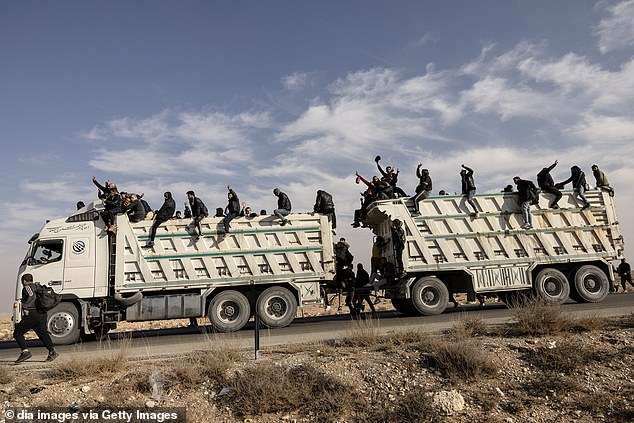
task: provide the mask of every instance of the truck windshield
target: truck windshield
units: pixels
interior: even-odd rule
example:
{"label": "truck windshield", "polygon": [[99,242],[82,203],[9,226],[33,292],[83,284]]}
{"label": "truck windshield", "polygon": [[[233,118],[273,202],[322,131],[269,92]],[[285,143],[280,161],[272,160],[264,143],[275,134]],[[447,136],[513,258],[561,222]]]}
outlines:
{"label": "truck windshield", "polygon": [[33,250],[32,259],[35,264],[45,264],[58,261],[62,259],[63,245],[63,240],[48,240],[38,242]]}

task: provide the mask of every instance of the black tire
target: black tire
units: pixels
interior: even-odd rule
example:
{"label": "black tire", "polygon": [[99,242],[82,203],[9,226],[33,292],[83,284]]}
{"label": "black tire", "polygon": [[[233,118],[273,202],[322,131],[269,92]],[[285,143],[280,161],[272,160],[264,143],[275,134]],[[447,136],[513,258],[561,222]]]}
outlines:
{"label": "black tire", "polygon": [[415,282],[412,288],[411,296],[414,307],[421,315],[436,315],[440,314],[446,309],[449,299],[448,289],[442,281],[435,277],[422,277]]}
{"label": "black tire", "polygon": [[568,298],[570,294],[570,285],[565,275],[559,270],[552,268],[545,268],[538,273],[533,282],[533,288],[536,295],[545,302],[551,304],[563,304]]}
{"label": "black tire", "polygon": [[80,334],[79,312],[77,308],[74,304],[67,302],[62,302],[55,307],[47,312],[47,329],[54,345],[67,345],[75,343],[79,340]]}
{"label": "black tire", "polygon": [[249,320],[251,315],[251,306],[246,296],[238,291],[232,290],[226,290],[217,294],[210,302],[207,313],[209,319],[214,328],[221,332],[230,332],[237,331],[244,327]]}
{"label": "black tire", "polygon": [[421,315],[415,307],[411,299],[391,299],[392,304],[395,309],[399,312],[405,315],[412,316],[417,315]]}
{"label": "black tire", "polygon": [[295,318],[297,310],[297,302],[293,293],[286,288],[282,287],[270,287],[263,291],[258,297],[256,305],[256,312],[258,313],[261,323],[267,327],[272,328],[279,328],[288,326]]}
{"label": "black tire", "polygon": [[573,284],[573,289],[579,302],[587,302],[594,303],[599,302],[605,299],[609,292],[609,281],[607,275],[599,268],[593,265],[584,265],[578,269],[575,273]]}

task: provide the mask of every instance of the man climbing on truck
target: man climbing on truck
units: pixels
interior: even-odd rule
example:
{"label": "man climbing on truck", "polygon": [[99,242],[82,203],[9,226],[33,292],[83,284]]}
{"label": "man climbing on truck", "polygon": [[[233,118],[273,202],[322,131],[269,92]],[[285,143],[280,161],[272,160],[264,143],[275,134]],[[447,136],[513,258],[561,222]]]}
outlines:
{"label": "man climbing on truck", "polygon": [[273,190],[274,195],[278,197],[278,207],[272,213],[281,220],[280,226],[284,226],[291,222],[285,217],[291,213],[291,202],[289,198],[286,193],[282,192],[278,187]]}
{"label": "man climbing on truck", "polygon": [[556,188],[554,181],[550,173],[558,163],[556,159],[555,161],[551,166],[543,168],[537,175],[537,180],[539,188],[544,192],[554,195],[554,197],[551,201],[549,205],[550,208],[557,209],[559,208],[558,201],[562,198],[562,194],[560,190]]}
{"label": "man climbing on truck", "polygon": [[416,214],[420,215],[419,202],[429,197],[431,193],[432,187],[432,182],[428,169],[421,169],[423,163],[419,163],[416,170],[416,175],[419,179],[419,183],[416,189],[416,194],[413,198],[414,205]]}
{"label": "man climbing on truck", "polygon": [[159,209],[154,217],[154,222],[150,229],[148,242],[142,248],[149,248],[153,247],[155,238],[156,232],[159,226],[163,223],[171,219],[175,213],[176,205],[174,200],[173,200],[171,192],[164,192],[164,202],[160,209]]}
{"label": "man climbing on truck", "polygon": [[532,216],[530,210],[530,206],[537,203],[538,199],[537,189],[533,182],[529,180],[524,180],[517,176],[512,179],[518,188],[518,201],[520,205],[525,222],[521,229],[532,229]]}
{"label": "man climbing on truck", "polygon": [[466,197],[466,201],[470,204],[474,211],[474,216],[477,217],[478,213],[478,209],[473,199],[476,192],[476,188],[473,176],[474,171],[470,168],[462,164],[462,169],[460,172],[461,179],[462,193]]}
{"label": "man climbing on truck", "polygon": [[191,209],[193,220],[190,226],[194,228],[194,236],[197,241],[202,235],[202,229],[200,223],[202,220],[208,216],[208,210],[207,208],[200,198],[196,197],[194,191],[187,191],[187,195]]}

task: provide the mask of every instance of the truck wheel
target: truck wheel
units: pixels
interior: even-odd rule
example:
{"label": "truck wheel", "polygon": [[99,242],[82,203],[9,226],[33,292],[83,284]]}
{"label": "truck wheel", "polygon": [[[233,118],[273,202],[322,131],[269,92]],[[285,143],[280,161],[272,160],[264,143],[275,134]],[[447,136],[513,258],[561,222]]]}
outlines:
{"label": "truck wheel", "polygon": [[449,298],[448,290],[442,281],[435,277],[422,277],[415,282],[413,286],[411,295],[413,304],[416,310],[423,315],[435,315],[440,314],[446,309]]}
{"label": "truck wheel", "polygon": [[62,302],[47,312],[47,329],[50,334],[53,344],[58,345],[69,345],[77,342],[80,336],[79,319],[79,313],[77,308],[74,304],[67,302]]}
{"label": "truck wheel", "polygon": [[227,290],[219,293],[211,299],[208,309],[208,317],[214,328],[221,332],[231,332],[239,330],[245,326],[249,319],[251,314],[251,308],[248,300],[244,294],[234,290]]}
{"label": "truck wheel", "polygon": [[594,303],[599,302],[605,299],[609,292],[609,283],[607,275],[597,267],[593,265],[584,265],[575,272],[573,288],[575,292],[575,296],[579,298],[580,301]]}
{"label": "truck wheel", "polygon": [[297,309],[297,302],[295,296],[288,289],[281,287],[270,287],[263,291],[258,297],[256,305],[256,310],[262,323],[269,328],[273,328],[286,327],[294,320]]}
{"label": "truck wheel", "polygon": [[551,268],[545,268],[540,271],[535,278],[533,284],[535,293],[539,298],[547,303],[554,304],[563,304],[569,296],[570,292],[570,285],[565,275],[557,269]]}
{"label": "truck wheel", "polygon": [[399,312],[405,315],[412,316],[417,315],[421,315],[415,307],[411,299],[391,299],[392,304],[395,309]]}

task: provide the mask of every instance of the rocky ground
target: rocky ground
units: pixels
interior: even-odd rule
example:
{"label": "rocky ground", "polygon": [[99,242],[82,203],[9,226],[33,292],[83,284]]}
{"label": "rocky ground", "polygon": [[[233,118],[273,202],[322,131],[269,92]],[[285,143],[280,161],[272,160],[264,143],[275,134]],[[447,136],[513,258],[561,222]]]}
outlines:
{"label": "rocky ground", "polygon": [[0,408],[20,406],[56,406],[76,409],[104,406],[128,406],[145,408],[187,406],[188,422],[277,422],[281,421],[400,422],[408,421],[497,422],[622,422],[634,420],[634,314],[609,320],[568,318],[558,307],[536,306],[518,309],[515,322],[497,327],[486,326],[476,319],[460,320],[452,331],[431,336],[416,332],[379,336],[374,322],[362,321],[342,340],[309,345],[292,345],[265,350],[259,360],[253,361],[252,353],[230,350],[222,345],[210,344],[208,350],[158,361],[132,360],[126,357],[125,344],[110,357],[96,360],[61,358],[49,365],[37,367],[0,366]]}

